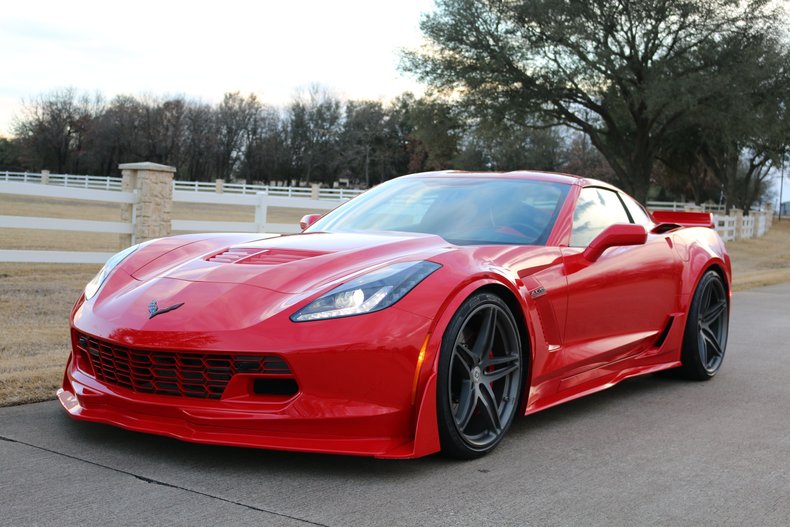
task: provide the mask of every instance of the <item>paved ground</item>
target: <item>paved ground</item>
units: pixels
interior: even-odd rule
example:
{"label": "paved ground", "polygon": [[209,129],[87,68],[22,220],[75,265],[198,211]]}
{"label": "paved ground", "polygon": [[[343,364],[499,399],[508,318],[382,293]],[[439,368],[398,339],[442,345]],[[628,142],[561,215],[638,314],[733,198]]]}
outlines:
{"label": "paved ground", "polygon": [[54,402],[0,409],[0,525],[209,525],[214,524],[302,526],[491,525],[782,525],[790,525],[790,283],[736,294],[727,360],[719,376],[709,383],[691,383],[650,376],[625,382],[611,390],[517,421],[507,440],[489,457],[463,464],[434,457],[406,462],[283,453],[196,445],[69,420]]}

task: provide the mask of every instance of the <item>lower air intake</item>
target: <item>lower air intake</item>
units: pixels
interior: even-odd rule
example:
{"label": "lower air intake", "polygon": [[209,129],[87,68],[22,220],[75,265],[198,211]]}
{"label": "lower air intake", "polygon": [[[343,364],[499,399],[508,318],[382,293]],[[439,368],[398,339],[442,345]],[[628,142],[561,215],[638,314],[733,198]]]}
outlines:
{"label": "lower air intake", "polygon": [[100,382],[120,386],[141,393],[215,399],[220,398],[231,378],[237,373],[274,375],[273,378],[262,379],[270,382],[270,390],[286,390],[277,394],[292,394],[297,392],[296,382],[288,365],[282,358],[270,355],[237,355],[229,353],[197,353],[143,350],[120,346],[78,333],[76,340],[78,350],[88,359],[94,375]]}

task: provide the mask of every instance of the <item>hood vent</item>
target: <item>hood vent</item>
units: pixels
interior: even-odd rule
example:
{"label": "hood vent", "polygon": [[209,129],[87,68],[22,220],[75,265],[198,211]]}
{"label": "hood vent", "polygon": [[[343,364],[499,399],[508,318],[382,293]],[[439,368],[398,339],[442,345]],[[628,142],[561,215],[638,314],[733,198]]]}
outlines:
{"label": "hood vent", "polygon": [[231,247],[211,256],[206,259],[206,261],[218,263],[235,263],[245,258],[253,255],[262,251],[262,248]]}
{"label": "hood vent", "polygon": [[270,249],[246,247],[232,247],[205,259],[210,262],[237,264],[260,265],[277,265],[322,255],[327,253],[322,252],[286,249]]}

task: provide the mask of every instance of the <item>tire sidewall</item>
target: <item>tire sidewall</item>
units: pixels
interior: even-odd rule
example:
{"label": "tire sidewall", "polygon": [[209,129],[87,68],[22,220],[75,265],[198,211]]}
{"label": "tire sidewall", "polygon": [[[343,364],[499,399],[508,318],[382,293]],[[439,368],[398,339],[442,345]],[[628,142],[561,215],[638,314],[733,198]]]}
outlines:
{"label": "tire sidewall", "polygon": [[718,273],[713,270],[708,270],[703,275],[697,285],[689,308],[685,330],[681,358],[683,368],[689,377],[700,380],[706,380],[715,376],[721,368],[726,350],[728,328],[725,329],[725,337],[724,342],[720,343],[722,350],[722,359],[716,369],[710,372],[703,363],[699,351],[699,329],[698,325],[703,292],[708,285],[714,281],[718,282],[724,291],[727,304],[727,326],[729,322],[730,303],[727,294],[727,288]]}

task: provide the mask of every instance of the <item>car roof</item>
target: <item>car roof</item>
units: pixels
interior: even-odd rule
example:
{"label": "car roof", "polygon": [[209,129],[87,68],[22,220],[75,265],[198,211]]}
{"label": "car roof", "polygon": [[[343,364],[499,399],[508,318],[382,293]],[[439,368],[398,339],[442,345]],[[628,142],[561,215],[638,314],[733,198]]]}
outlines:
{"label": "car roof", "polygon": [[500,172],[466,171],[454,170],[447,170],[443,171],[435,171],[412,174],[402,177],[413,178],[474,178],[487,177],[501,179],[520,179],[561,183],[585,187],[588,186],[598,186],[607,188],[618,191],[619,189],[608,183],[594,179],[564,173],[520,170],[521,171]]}

